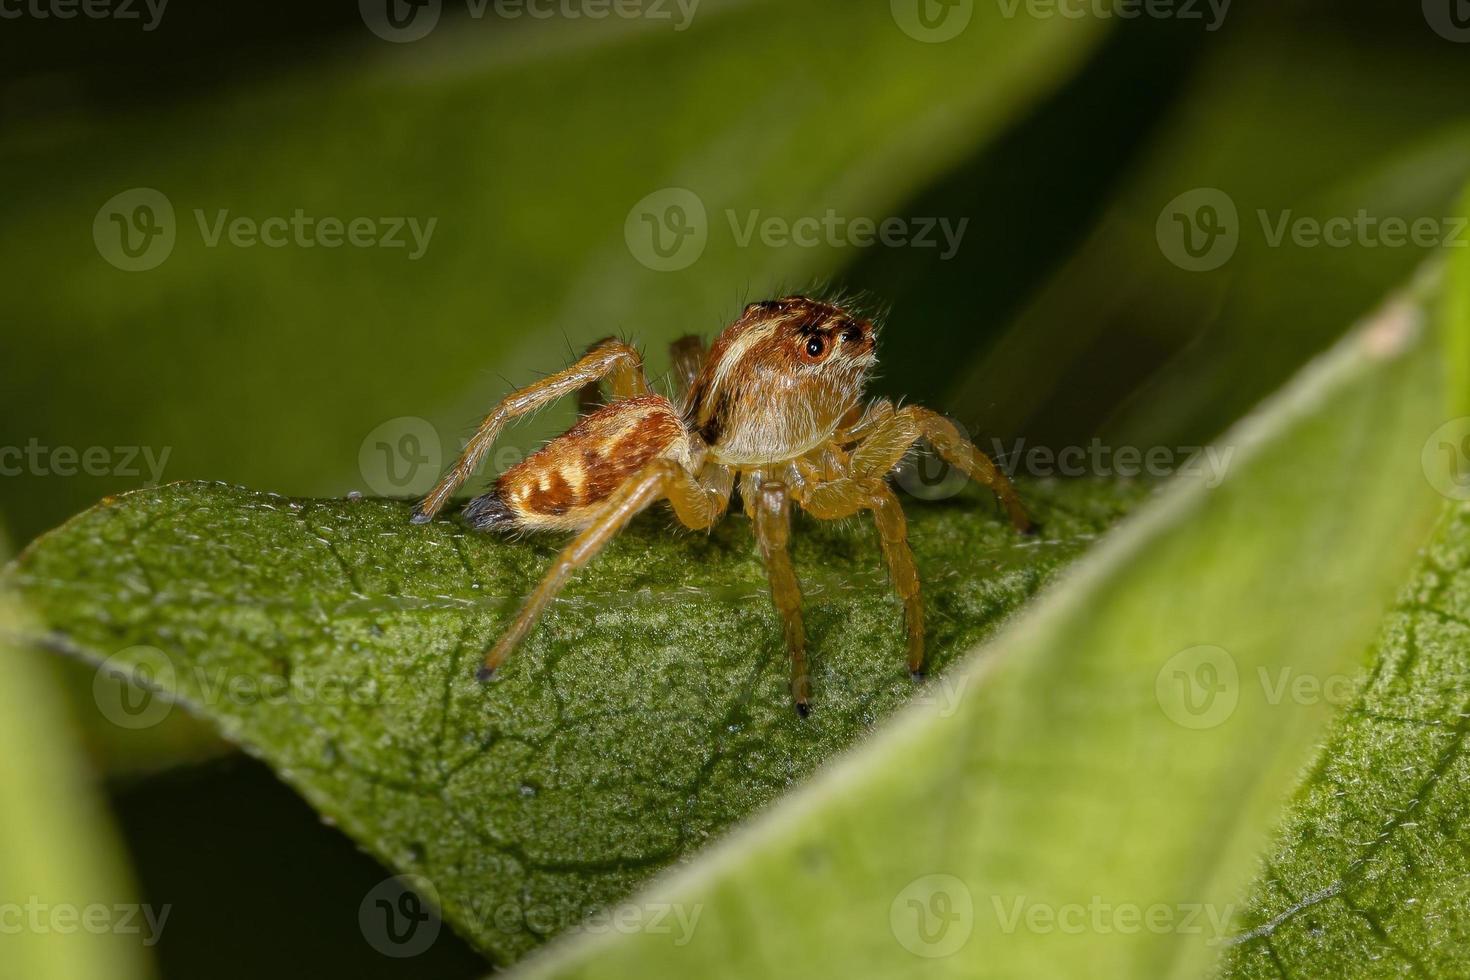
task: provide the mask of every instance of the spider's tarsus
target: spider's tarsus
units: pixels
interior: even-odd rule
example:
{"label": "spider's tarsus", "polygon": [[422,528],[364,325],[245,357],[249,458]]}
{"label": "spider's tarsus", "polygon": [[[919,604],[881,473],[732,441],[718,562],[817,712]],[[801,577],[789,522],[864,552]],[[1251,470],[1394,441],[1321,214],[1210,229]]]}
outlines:
{"label": "spider's tarsus", "polygon": [[421,525],[431,522],[431,517],[420,510],[415,508],[410,518],[410,523],[416,525]]}
{"label": "spider's tarsus", "polygon": [[809,703],[802,701],[796,701],[795,708],[797,713],[800,718],[805,719],[809,717],[811,709]]}
{"label": "spider's tarsus", "polygon": [[922,668],[920,669],[910,670],[909,675],[911,680],[916,683],[919,683],[923,681],[927,678],[927,672]]}
{"label": "spider's tarsus", "polygon": [[1042,530],[1042,525],[1033,521],[1019,532],[1026,536],[1038,536]]}
{"label": "spider's tarsus", "polygon": [[495,679],[497,672],[496,668],[482,665],[476,672],[476,680],[483,683]]}

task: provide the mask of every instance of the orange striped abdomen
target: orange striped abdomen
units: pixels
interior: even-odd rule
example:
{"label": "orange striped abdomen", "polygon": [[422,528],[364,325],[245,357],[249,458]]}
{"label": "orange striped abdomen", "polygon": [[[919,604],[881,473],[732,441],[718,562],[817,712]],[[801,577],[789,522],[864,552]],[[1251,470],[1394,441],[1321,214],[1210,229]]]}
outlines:
{"label": "orange striped abdomen", "polygon": [[580,419],[575,426],[502,474],[490,492],[472,501],[465,509],[465,517],[475,528],[505,530],[573,530],[587,526],[600,503],[656,456],[682,457],[686,451],[684,427],[674,406],[662,396],[650,395],[613,402]]}

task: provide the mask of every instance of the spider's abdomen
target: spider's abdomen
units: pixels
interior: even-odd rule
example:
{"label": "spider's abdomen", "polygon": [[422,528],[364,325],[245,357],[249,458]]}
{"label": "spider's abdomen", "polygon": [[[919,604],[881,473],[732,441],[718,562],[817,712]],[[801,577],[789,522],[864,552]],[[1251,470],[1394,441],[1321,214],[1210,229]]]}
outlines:
{"label": "spider's abdomen", "polygon": [[490,492],[474,500],[465,508],[464,517],[476,528],[510,531],[529,530],[573,530],[587,526],[596,509],[615,489],[656,457],[665,456],[681,459],[688,453],[685,430],[675,407],[663,396],[649,395],[611,403],[582,418],[575,426],[502,474]]}

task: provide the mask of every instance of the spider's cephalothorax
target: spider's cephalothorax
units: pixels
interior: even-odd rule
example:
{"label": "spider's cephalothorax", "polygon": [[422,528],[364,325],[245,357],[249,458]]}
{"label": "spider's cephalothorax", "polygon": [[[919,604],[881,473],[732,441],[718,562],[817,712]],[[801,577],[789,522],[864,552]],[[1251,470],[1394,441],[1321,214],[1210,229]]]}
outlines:
{"label": "spider's cephalothorax", "polygon": [[896,407],[884,400],[861,402],[868,374],[876,362],[873,323],[836,305],[796,296],[751,304],[706,350],[694,336],[674,342],[674,363],[682,388],[679,405],[650,390],[638,351],[617,340],[600,341],[572,367],[507,397],[488,415],[452,469],[418,507],[414,522],[430,521],[477,467],[506,422],[563,395],[594,393],[605,380],[611,390],[609,404],[586,412],[574,427],[501,475],[489,492],[469,502],[464,516],[476,529],[579,531],[484,660],[479,676],[486,679],[530,630],[539,614],[576,569],[587,563],[633,516],[659,499],[667,499],[682,524],[707,529],[725,514],[738,475],[744,508],[752,519],[792,661],[792,692],[799,712],[807,713],[809,685],[798,583],[786,549],[791,501],[818,518],[833,519],[871,511],[892,578],[905,606],[909,670],[919,676],[923,666],[923,610],[903,513],[886,477],[917,441],[923,437],[952,465],[995,492],[1017,529],[1030,530],[1027,517],[1008,479],[945,418],[919,406]]}

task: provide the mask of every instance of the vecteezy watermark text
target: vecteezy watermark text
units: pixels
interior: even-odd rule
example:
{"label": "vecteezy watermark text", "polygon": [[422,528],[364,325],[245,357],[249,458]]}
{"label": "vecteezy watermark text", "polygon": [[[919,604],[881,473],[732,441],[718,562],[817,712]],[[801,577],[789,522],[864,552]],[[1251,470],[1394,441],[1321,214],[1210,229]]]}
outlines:
{"label": "vecteezy watermark text", "polygon": [[1004,18],[1013,19],[1020,13],[1034,19],[1050,19],[1059,17],[1067,19],[1130,20],[1143,19],[1187,21],[1202,21],[1207,32],[1219,31],[1228,14],[1232,0],[995,0]]}
{"label": "vecteezy watermark text", "polygon": [[92,20],[140,21],[143,32],[150,32],[158,27],[169,0],[0,0],[0,19],[9,20],[29,19],[38,20],[68,20],[80,17]]}
{"label": "vecteezy watermark text", "polygon": [[1024,896],[1005,897],[991,896],[992,908],[1002,932],[1008,934],[1023,930],[1035,934],[1135,934],[1146,932],[1156,934],[1207,935],[1211,944],[1222,942],[1230,935],[1236,908],[1234,904],[1219,905],[1197,902],[1165,903],[1112,902],[1094,894],[1085,902],[1050,903],[1033,901]]}
{"label": "vecteezy watermark text", "polygon": [[1095,438],[1085,446],[1027,446],[1025,438],[1018,438],[1007,444],[999,439],[992,439],[993,459],[1011,478],[1019,474],[1042,478],[1054,476],[1075,477],[1090,476],[1131,478],[1142,476],[1161,478],[1174,475],[1190,478],[1202,478],[1205,486],[1211,490],[1223,483],[1234,454],[1234,447],[1213,445],[1169,447],[1110,446]]}
{"label": "vecteezy watermark text", "polygon": [[[703,911],[703,904],[628,901],[589,912],[577,905],[556,906],[532,901],[489,903],[473,896],[457,910],[461,921],[482,933],[492,931],[512,933],[528,930],[541,936],[571,931],[595,935],[612,933],[663,936],[676,948],[690,943]],[[402,875],[383,880],[366,894],[359,908],[359,926],[370,946],[387,956],[405,958],[420,954],[431,946],[440,932],[439,893],[432,881],[421,875]]]}
{"label": "vecteezy watermark text", "polygon": [[[682,32],[690,26],[700,0],[465,0],[465,8],[470,19],[478,21],[490,16],[498,20],[600,20],[613,19],[671,23],[674,32]],[[443,0],[359,0],[359,11],[364,23],[373,34],[392,43],[407,43],[423,39],[435,29],[443,13]]]}
{"label": "vecteezy watermark text", "polygon": [[171,452],[171,447],[125,446],[105,447],[44,446],[33,436],[24,446],[0,446],[0,477],[13,477],[22,475],[71,477],[82,474],[90,476],[139,477],[146,471],[149,485],[158,485]]}
{"label": "vecteezy watermark text", "polygon": [[[1406,216],[1375,213],[1364,206],[1349,214],[1302,214],[1291,208],[1276,210],[1261,208],[1254,210],[1261,241],[1267,248],[1338,249],[1464,248],[1470,245],[1470,220],[1462,216]],[[1156,238],[1161,251],[1170,262],[1188,271],[1206,272],[1220,268],[1234,256],[1250,224],[1242,220],[1234,198],[1219,188],[1195,188],[1172,199],[1161,211],[1156,222]]]}
{"label": "vecteezy watermark text", "polygon": [[[759,245],[768,248],[866,248],[878,245],[890,248],[932,249],[942,262],[953,258],[958,252],[969,222],[969,217],[912,216],[848,216],[830,207],[820,214],[790,216],[767,213],[761,209],[726,209],[722,213],[734,246],[741,249]],[[705,203],[695,191],[679,187],[666,187],[653,192],[636,202],[625,217],[624,234],[629,251],[640,264],[656,271],[677,271],[688,267],[700,258],[713,232]]]}
{"label": "vecteezy watermark text", "polygon": [[80,905],[72,903],[50,903],[33,894],[25,902],[0,902],[0,935],[37,934],[74,934],[80,932],[98,934],[142,935],[142,945],[150,947],[157,943],[173,906],[167,903],[157,907],[150,904],[97,902]]}
{"label": "vecteezy watermark text", "polygon": [[1243,697],[1259,697],[1261,703],[1274,707],[1286,704],[1300,706],[1327,704],[1340,707],[1353,703],[1361,692],[1363,679],[1340,673],[1322,675],[1287,665],[1273,668],[1259,664],[1253,674],[1254,686],[1243,679],[1234,656],[1222,647],[1207,644],[1188,647],[1173,654],[1162,664],[1154,679],[1155,697],[1164,715],[1180,727],[1198,730],[1218,727],[1232,717]]}
{"label": "vecteezy watermark text", "polygon": [[371,217],[361,216],[348,219],[310,216],[297,207],[289,216],[272,216],[261,219],[248,216],[231,216],[229,209],[217,209],[211,217],[201,208],[193,212],[202,239],[208,248],[218,247],[222,240],[235,247],[246,248],[262,245],[271,248],[283,248],[290,245],[302,248],[336,248],[345,245],[357,248],[408,248],[412,239],[412,250],[406,254],[410,262],[422,258],[439,219],[431,217],[424,221],[412,216]]}
{"label": "vecteezy watermark text", "polygon": [[156,647],[141,645],[122,650],[99,665],[93,676],[93,698],[101,715],[118,727],[131,730],[150,728],[162,722],[171,712],[174,704],[171,694],[185,681],[194,698],[204,706],[251,706],[290,704],[303,705],[313,704],[370,706],[384,703],[374,680],[353,680],[330,675],[286,669],[256,673],[192,664],[187,671],[175,667],[172,658]]}
{"label": "vecteezy watermark text", "polygon": [[[409,261],[417,261],[426,253],[438,222],[437,217],[393,216],[316,216],[298,207],[285,214],[259,216],[234,214],[229,208],[193,208],[192,215],[202,244],[208,248],[314,248],[333,249],[342,248],[404,250]],[[93,220],[93,240],[101,257],[123,271],[146,271],[160,266],[174,250],[179,230],[171,200],[155,188],[139,187],[126,190],[105,201]]]}

